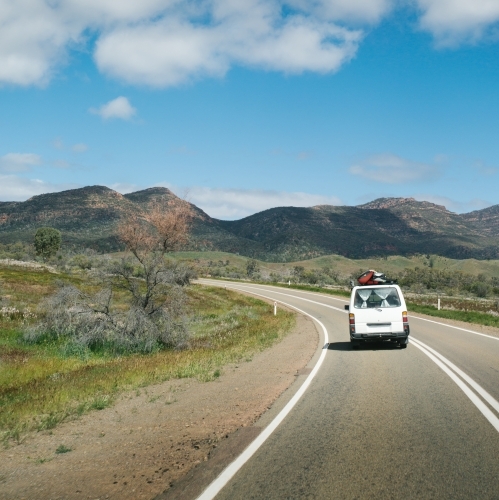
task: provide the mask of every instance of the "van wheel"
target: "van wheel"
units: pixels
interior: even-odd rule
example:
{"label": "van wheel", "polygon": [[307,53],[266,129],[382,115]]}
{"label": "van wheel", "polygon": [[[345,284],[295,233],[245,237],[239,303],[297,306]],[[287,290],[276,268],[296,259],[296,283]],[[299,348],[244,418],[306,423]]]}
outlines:
{"label": "van wheel", "polygon": [[352,348],[356,350],[359,349],[360,345],[361,344],[357,341],[351,341],[351,344]]}

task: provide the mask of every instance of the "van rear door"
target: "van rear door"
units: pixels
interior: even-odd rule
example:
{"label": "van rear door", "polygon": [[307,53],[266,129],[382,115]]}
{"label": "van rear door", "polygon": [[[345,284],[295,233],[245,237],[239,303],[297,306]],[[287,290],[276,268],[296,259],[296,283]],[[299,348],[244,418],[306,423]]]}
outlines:
{"label": "van rear door", "polygon": [[398,287],[387,285],[388,286],[358,287],[353,295],[353,306],[349,310],[355,314],[355,333],[378,335],[385,333],[396,333],[403,332],[402,311],[405,307],[405,303]]}

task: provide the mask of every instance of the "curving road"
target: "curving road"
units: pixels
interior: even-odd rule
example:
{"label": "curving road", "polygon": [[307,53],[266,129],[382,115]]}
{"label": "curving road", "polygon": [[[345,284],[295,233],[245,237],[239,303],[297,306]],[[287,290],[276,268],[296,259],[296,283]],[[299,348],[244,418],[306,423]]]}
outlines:
{"label": "curving road", "polygon": [[323,336],[320,350],[314,358],[313,370],[288,406],[271,421],[248,450],[205,490],[199,499],[354,499],[377,498],[499,499],[499,339],[444,325],[444,320],[431,321],[410,317],[411,342],[405,351],[386,342],[354,350],[350,347],[344,299],[308,292],[259,285],[200,281],[252,293],[298,308],[315,319]]}

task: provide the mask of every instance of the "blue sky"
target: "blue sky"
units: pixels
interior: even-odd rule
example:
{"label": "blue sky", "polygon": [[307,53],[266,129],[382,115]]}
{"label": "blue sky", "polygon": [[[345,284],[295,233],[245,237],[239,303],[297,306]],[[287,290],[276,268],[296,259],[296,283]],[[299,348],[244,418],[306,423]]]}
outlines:
{"label": "blue sky", "polygon": [[157,185],[169,187],[217,218],[238,218],[274,206],[310,206],[324,203],[354,205],[384,196],[413,197],[442,204],[452,211],[466,212],[499,203],[497,191],[499,168],[499,2],[492,0],[426,0],[404,1],[376,0],[215,0],[207,1],[143,0],[62,0],[53,3],[40,0],[3,0],[0,15],[0,201],[23,200],[37,194],[96,184],[105,185],[124,193]]}

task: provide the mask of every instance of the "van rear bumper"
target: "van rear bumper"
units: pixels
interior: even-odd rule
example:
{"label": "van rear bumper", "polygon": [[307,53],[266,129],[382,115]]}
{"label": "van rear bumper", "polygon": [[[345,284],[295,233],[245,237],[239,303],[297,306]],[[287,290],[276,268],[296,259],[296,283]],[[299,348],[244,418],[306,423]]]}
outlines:
{"label": "van rear bumper", "polygon": [[368,340],[377,341],[387,339],[403,340],[408,338],[409,334],[409,330],[402,332],[388,332],[366,333],[350,333],[350,339],[354,341],[370,341]]}

